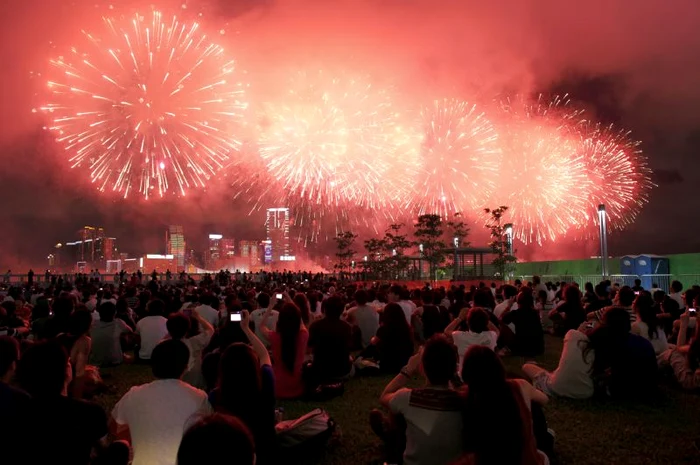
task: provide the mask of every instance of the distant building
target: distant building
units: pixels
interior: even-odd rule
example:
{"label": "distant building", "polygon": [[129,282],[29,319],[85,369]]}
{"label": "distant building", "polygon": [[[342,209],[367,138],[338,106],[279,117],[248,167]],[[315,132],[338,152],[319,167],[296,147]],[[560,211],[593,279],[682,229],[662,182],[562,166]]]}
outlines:
{"label": "distant building", "polygon": [[106,236],[103,228],[90,226],[85,226],[77,232],[78,240],[66,242],[60,246],[56,245],[56,255],[54,258],[56,264],[60,263],[72,271],[94,269],[105,270],[106,262],[117,258],[117,253],[116,238]]}
{"label": "distant building", "polygon": [[220,250],[220,244],[223,237],[221,234],[209,234],[208,239],[208,245],[205,257],[205,269],[210,270],[217,270],[220,266],[220,261],[221,257]]}
{"label": "distant building", "polygon": [[242,240],[239,243],[239,254],[240,258],[245,259],[241,261],[248,264],[249,270],[253,271],[257,270],[260,265],[260,245],[258,241]]}
{"label": "distant building", "polygon": [[282,207],[280,208],[271,208],[267,209],[266,224],[267,241],[270,241],[269,246],[269,255],[267,250],[265,256],[267,264],[269,258],[271,263],[277,263],[290,260],[291,250],[289,237],[290,221],[290,215],[289,208]]}
{"label": "distant building", "polygon": [[178,225],[171,225],[166,232],[166,247],[167,255],[171,255],[174,257],[175,269],[171,269],[172,272],[185,270],[185,241],[183,227]]}

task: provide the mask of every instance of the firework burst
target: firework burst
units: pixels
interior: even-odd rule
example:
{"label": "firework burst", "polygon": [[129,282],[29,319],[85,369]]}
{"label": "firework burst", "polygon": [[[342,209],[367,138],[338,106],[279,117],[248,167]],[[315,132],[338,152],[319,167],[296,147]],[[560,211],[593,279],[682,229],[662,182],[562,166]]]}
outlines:
{"label": "firework burst", "polygon": [[243,99],[244,85],[238,81],[236,64],[227,58],[222,47],[209,41],[196,22],[181,22],[175,17],[165,18],[160,11],[152,11],[149,15],[126,18],[103,17],[104,30],[97,35],[83,31],[84,48],[72,47],[68,56],[50,60],[56,75],[48,84],[52,94],[51,101],[41,108],[51,119],[48,127],[68,153],[70,166],[88,170],[91,181],[102,191],[114,191],[126,197],[135,189],[146,198],[156,195],[163,197],[168,191],[184,196],[189,189],[205,186],[210,177],[225,165],[241,143],[235,136],[246,104]]}
{"label": "firework burst", "polygon": [[540,98],[536,103],[529,103],[522,100],[504,102],[503,109],[506,113],[506,122],[501,125],[501,142],[503,150],[503,159],[496,205],[509,205],[508,217],[514,223],[514,235],[524,243],[541,243],[548,240],[555,240],[583,222],[589,205],[589,183],[583,156],[578,153],[577,140],[568,133],[567,129],[581,112],[567,110],[565,100],[557,98],[550,102],[546,102]]}
{"label": "firework burst", "polygon": [[484,113],[479,111],[476,106],[463,101],[447,100],[435,101],[433,105],[422,112],[425,135],[422,146],[422,169],[417,183],[416,208],[420,214],[431,213],[438,213],[445,216],[458,212],[481,210],[493,192],[500,162],[501,150],[498,141],[498,135]]}
{"label": "firework burst", "polygon": [[578,152],[584,161],[589,181],[587,219],[591,219],[597,224],[598,216],[593,213],[598,204],[605,204],[609,227],[614,230],[621,230],[633,222],[641,208],[648,200],[649,193],[653,185],[650,177],[651,171],[648,167],[647,162],[640,149],[640,142],[632,140],[628,131],[616,130],[612,125],[606,126],[585,120],[571,129],[579,137]]}
{"label": "firework burst", "polygon": [[283,186],[290,204],[338,208],[347,206],[384,207],[405,201],[410,177],[407,173],[415,167],[418,141],[399,124],[399,116],[393,107],[388,90],[376,88],[366,79],[329,75],[323,72],[297,74],[283,103],[267,103],[259,141],[260,156],[269,173]]}

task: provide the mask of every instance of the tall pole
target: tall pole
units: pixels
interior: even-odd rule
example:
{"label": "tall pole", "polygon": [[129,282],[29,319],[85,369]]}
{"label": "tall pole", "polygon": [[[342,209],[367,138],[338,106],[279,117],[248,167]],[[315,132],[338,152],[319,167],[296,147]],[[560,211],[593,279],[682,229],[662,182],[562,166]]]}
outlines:
{"label": "tall pole", "polygon": [[600,244],[601,266],[601,273],[604,278],[608,276],[607,263],[608,252],[607,243],[607,219],[605,205],[601,204],[598,206],[599,226]]}
{"label": "tall pole", "polygon": [[453,280],[456,280],[458,276],[458,255],[457,250],[459,246],[459,237],[454,237],[453,241],[454,247],[454,258],[453,262],[454,267],[453,274]]}
{"label": "tall pole", "polygon": [[[510,256],[513,256],[513,223],[509,223],[504,225],[505,229],[507,250],[507,254]],[[504,265],[504,274],[503,279],[506,280],[506,278],[510,282],[512,277],[510,269],[506,274],[505,272],[505,268],[507,265],[507,261]]]}

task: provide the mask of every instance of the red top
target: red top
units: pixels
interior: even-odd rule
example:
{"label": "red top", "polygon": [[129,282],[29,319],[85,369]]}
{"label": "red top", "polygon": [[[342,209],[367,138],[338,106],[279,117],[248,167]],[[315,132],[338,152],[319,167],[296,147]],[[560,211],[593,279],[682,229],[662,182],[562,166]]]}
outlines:
{"label": "red top", "polygon": [[295,358],[294,371],[290,372],[282,360],[281,336],[276,332],[271,332],[269,338],[272,348],[273,368],[275,379],[275,394],[276,398],[285,399],[297,398],[302,396],[305,392],[305,388],[302,377],[302,367],[305,357],[309,335],[308,330],[303,326],[297,338],[296,356]]}

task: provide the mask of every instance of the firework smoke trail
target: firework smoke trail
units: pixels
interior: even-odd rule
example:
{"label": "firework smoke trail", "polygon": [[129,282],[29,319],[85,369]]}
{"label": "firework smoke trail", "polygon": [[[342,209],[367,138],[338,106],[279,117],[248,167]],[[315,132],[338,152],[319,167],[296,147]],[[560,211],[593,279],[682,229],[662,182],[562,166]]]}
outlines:
{"label": "firework smoke trail", "polygon": [[415,168],[419,139],[402,127],[387,90],[376,88],[367,80],[340,75],[336,76],[320,71],[315,73],[299,73],[295,75],[290,90],[281,104],[270,103],[266,105],[266,115],[259,139],[259,150],[263,163],[271,175],[284,186],[288,204],[338,208],[357,206],[372,208],[384,208],[405,203],[409,192],[410,172]]}
{"label": "firework smoke trail", "polygon": [[190,188],[204,187],[208,179],[222,167],[242,143],[234,137],[246,105],[243,99],[244,85],[237,81],[236,64],[226,58],[223,48],[209,41],[196,22],[182,23],[175,17],[167,19],[157,10],[146,16],[136,15],[130,18],[104,17],[105,34],[97,35],[82,31],[87,42],[85,50],[73,46],[68,56],[50,60],[58,75],[48,83],[53,94],[51,102],[40,108],[52,118],[48,127],[70,155],[69,162],[72,168],[87,168],[92,182],[102,191],[111,190],[127,197],[135,188],[147,199],[156,193],[162,197],[170,190],[183,197]]}
{"label": "firework smoke trail", "polygon": [[579,138],[578,150],[585,163],[590,187],[587,189],[589,194],[586,225],[597,224],[598,216],[595,212],[599,204],[605,204],[609,227],[614,230],[621,230],[632,223],[643,206],[648,200],[650,191],[653,186],[650,170],[640,148],[640,142],[632,140],[628,131],[616,130],[612,125],[608,126],[584,120],[571,129]]}
{"label": "firework smoke trail", "polygon": [[498,135],[484,113],[479,111],[475,105],[455,99],[436,101],[431,107],[423,110],[422,115],[425,133],[422,148],[422,168],[415,198],[415,206],[419,214],[437,213],[446,217],[454,213],[481,210],[493,193],[500,163],[501,151],[498,141]]}
{"label": "firework smoke trail", "polygon": [[506,121],[500,126],[503,151],[503,162],[495,204],[509,206],[508,216],[514,227],[514,236],[525,243],[553,241],[585,222],[586,209],[590,207],[590,185],[583,156],[578,152],[578,140],[569,134],[568,129],[581,112],[567,110],[565,99],[556,98],[549,103],[540,98],[534,104],[518,99],[504,102],[502,108],[506,114]]}

